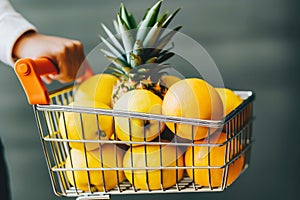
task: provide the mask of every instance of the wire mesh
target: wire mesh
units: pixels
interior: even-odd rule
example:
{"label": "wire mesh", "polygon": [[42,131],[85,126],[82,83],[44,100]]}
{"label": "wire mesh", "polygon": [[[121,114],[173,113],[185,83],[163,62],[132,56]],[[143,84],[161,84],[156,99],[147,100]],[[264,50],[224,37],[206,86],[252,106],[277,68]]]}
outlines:
{"label": "wire mesh", "polygon": [[[195,119],[178,118],[174,117],[150,114],[118,111],[75,106],[70,104],[73,100],[72,87],[67,87],[51,93],[51,105],[34,105],[34,109],[41,140],[54,192],[59,196],[76,197],[127,194],[188,192],[222,191],[235,181],[249,166],[251,146],[253,142],[252,133],[254,93],[247,91],[236,91],[244,100],[242,104],[227,116],[224,121],[214,121]],[[216,132],[200,142],[181,138],[176,136],[176,128],[178,124],[188,124],[191,128],[191,134],[193,139],[194,131],[199,127],[207,127],[209,132],[214,131]],[[135,120],[142,120],[154,130],[160,133],[156,138],[150,141],[146,140],[149,129],[143,128],[144,140],[135,142],[133,132]],[[114,122],[118,119],[126,119],[129,133],[127,141],[118,139],[116,133],[116,126]],[[111,118],[112,124],[112,135],[106,139],[107,134],[103,131],[103,125],[100,121],[105,117]],[[75,138],[69,127],[71,115],[76,122],[72,130],[79,133]],[[167,122],[174,123],[174,134],[165,126]],[[88,130],[96,130],[94,138],[88,135]],[[220,142],[221,137],[225,138]],[[86,121],[91,121],[88,125]]]}

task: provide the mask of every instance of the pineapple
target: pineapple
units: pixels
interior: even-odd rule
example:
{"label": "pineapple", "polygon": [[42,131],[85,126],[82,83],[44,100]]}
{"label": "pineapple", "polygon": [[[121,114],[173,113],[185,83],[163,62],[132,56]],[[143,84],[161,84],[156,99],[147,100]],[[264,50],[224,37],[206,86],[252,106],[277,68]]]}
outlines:
{"label": "pineapple", "polygon": [[129,13],[123,4],[121,4],[117,19],[113,21],[116,33],[115,35],[103,24],[101,24],[109,40],[105,39],[102,36],[101,39],[109,50],[101,49],[105,56],[111,63],[108,68],[109,71],[118,78],[118,82],[113,90],[112,99],[113,104],[124,94],[130,90],[141,89],[146,89],[163,98],[167,90],[165,86],[161,85],[161,77],[166,73],[162,71],[170,66],[163,62],[167,60],[175,54],[169,50],[172,48],[164,49],[178,30],[182,29],[180,25],[171,31],[166,31],[166,28],[180,9],[175,10],[170,16],[168,11],[161,15],[159,12],[162,2],[161,0],[147,10],[142,20],[137,24],[133,15]]}

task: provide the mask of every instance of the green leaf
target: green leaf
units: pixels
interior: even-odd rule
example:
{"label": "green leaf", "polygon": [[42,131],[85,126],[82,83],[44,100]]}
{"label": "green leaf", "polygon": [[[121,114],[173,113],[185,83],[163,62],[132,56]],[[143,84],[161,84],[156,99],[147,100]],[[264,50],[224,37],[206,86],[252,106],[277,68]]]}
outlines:
{"label": "green leaf", "polygon": [[133,68],[140,65],[142,62],[142,61],[141,57],[132,53],[130,53],[130,63]]}
{"label": "green leaf", "polygon": [[158,58],[158,63],[161,63],[169,59],[175,55],[175,53],[171,52],[169,52],[167,53],[162,56]]}
{"label": "green leaf", "polygon": [[175,16],[180,10],[180,8],[179,8],[171,14],[165,21],[162,26],[162,28],[167,28],[167,27],[172,20]]}
{"label": "green leaf", "polygon": [[156,47],[156,49],[151,53],[155,55],[156,54],[162,50],[163,50],[164,47],[169,43],[172,38],[177,32],[178,31],[183,27],[181,26],[179,26],[173,29],[173,30],[169,32],[158,41],[158,43]]}
{"label": "green leaf", "polygon": [[110,50],[112,54],[114,54],[116,58],[122,58],[122,54],[112,45],[105,39],[104,38],[100,36],[101,39],[104,43]]}
{"label": "green leaf", "polygon": [[153,48],[153,46],[157,41],[160,34],[159,34],[161,29],[162,28],[158,27],[158,21],[151,29],[149,28],[150,29],[148,33],[144,39],[143,42],[143,46],[146,48]]}
{"label": "green leaf", "polygon": [[105,54],[104,55],[110,56],[111,57],[115,57],[115,55],[109,51],[108,51],[104,49],[100,49],[101,52]]}
{"label": "green leaf", "polygon": [[164,50],[159,53],[160,57],[161,56],[170,52],[170,49],[171,51],[174,47],[174,43],[172,41],[171,45],[173,45],[167,49]]}
{"label": "green leaf", "polygon": [[144,21],[148,22],[146,23],[146,27],[151,27],[156,23],[157,19],[160,9],[162,2],[162,0],[161,0],[158,2],[153,6],[152,6],[147,14],[147,16],[146,16]]}
{"label": "green leaf", "polygon": [[140,40],[136,40],[133,47],[133,52],[134,54],[139,56],[143,55],[143,49],[144,51],[142,43]]}
{"label": "green leaf", "polygon": [[130,61],[130,52],[132,51],[133,45],[133,38],[130,32],[128,27],[118,13],[118,21],[120,32],[122,38],[123,44],[124,47],[127,60],[128,61]]}
{"label": "green leaf", "polygon": [[161,34],[168,29],[167,28],[167,27],[171,21],[172,21],[175,16],[180,10],[180,8],[179,8],[175,11],[169,16],[165,19],[164,20],[162,23],[162,29]]}
{"label": "green leaf", "polygon": [[115,72],[110,73],[113,75],[119,78],[124,76],[122,75],[124,74],[119,73],[114,71]]}
{"label": "green leaf", "polygon": [[120,16],[126,24],[130,30],[131,29],[132,29],[130,22],[129,16],[126,8],[123,3],[121,3],[120,10]]}
{"label": "green leaf", "polygon": [[156,23],[158,15],[161,5],[162,1],[160,1],[155,4],[155,5],[150,8],[145,17],[139,26],[139,28],[137,32],[137,36],[136,39],[139,40],[143,41],[143,40],[145,37],[148,30],[147,27],[151,27]]}
{"label": "green leaf", "polygon": [[120,76],[125,75],[127,74],[117,68],[116,68],[115,64],[114,66],[110,65],[106,68],[109,70],[114,71],[112,72],[119,75]]}
{"label": "green leaf", "polygon": [[163,15],[159,16],[157,21],[164,21],[166,17],[164,17],[169,15],[169,11],[168,10],[166,11],[165,12]]}
{"label": "green leaf", "polygon": [[120,43],[119,42],[116,38],[106,26],[102,23],[103,24],[101,24],[104,30],[108,36],[111,40],[113,44],[120,52],[124,52],[124,50]]}
{"label": "green leaf", "polygon": [[161,34],[161,30],[163,22],[164,22],[167,17],[167,13],[160,18],[160,19],[150,30],[144,40],[143,45],[144,47],[151,48],[155,48],[154,46],[157,42]]}
{"label": "green leaf", "polygon": [[113,24],[115,29],[116,34],[120,35],[119,25],[118,24],[116,20],[113,20]]}
{"label": "green leaf", "polygon": [[137,24],[135,19],[134,16],[134,14],[133,16],[130,12],[129,15],[129,19],[128,17],[131,29],[136,29],[137,28]]}
{"label": "green leaf", "polygon": [[122,60],[118,58],[112,57],[106,55],[105,57],[115,65],[116,69],[118,69],[120,71],[124,72],[126,75],[130,70],[131,68],[127,65],[128,64],[122,61]]}

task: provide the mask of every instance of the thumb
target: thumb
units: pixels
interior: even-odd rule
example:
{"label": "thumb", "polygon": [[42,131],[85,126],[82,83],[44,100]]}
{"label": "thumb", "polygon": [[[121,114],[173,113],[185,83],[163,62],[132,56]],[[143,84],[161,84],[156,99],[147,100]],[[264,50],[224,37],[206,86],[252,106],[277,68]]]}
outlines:
{"label": "thumb", "polygon": [[51,84],[53,80],[49,77],[47,76],[41,76],[42,81],[46,83],[47,84]]}

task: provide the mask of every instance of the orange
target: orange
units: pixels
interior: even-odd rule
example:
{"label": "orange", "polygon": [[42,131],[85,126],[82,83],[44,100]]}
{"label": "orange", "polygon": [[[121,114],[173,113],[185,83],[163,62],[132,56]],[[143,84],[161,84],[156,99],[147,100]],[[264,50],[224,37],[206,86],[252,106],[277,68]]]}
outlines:
{"label": "orange", "polygon": [[243,101],[243,99],[231,90],[227,88],[216,88],[216,89],[219,94],[221,98],[223,103],[224,109],[225,114],[227,115],[240,105]]}
{"label": "orange", "polygon": [[[243,101],[243,99],[231,90],[227,88],[216,88],[221,98],[223,103],[224,109],[225,114],[227,115],[236,109]],[[227,129],[225,125],[222,130],[226,131],[226,129],[232,133],[235,132],[240,129],[241,125],[242,125],[246,122],[246,118],[243,118],[235,117],[234,120],[230,121],[229,122],[227,125]]]}
{"label": "orange", "polygon": [[[219,120],[223,119],[223,108],[222,101],[218,93],[210,84],[205,81],[201,79],[195,78],[187,78],[179,81],[175,83],[170,87],[165,96],[162,105],[162,110],[164,115],[180,117],[203,119],[204,120]],[[178,123],[175,128],[174,123],[167,122],[166,124],[171,131],[180,137],[191,140],[198,140],[207,137],[208,133],[208,128],[198,126],[193,128],[191,125]],[[210,134],[212,134],[216,129],[210,129]]]}
{"label": "orange", "polygon": [[[221,187],[223,182],[227,179],[222,180],[225,173],[225,161],[228,163],[230,159],[225,159],[226,152],[226,148],[231,149],[232,151],[232,146],[229,147],[229,142],[228,145],[225,145],[226,137],[225,133],[213,135],[210,139],[210,144],[220,144],[214,147],[210,146],[210,151],[208,150],[208,146],[190,146],[187,150],[185,154],[185,164],[187,168],[187,173],[190,178],[194,178],[194,182],[200,186],[204,186]],[[233,183],[242,171],[244,164],[244,155],[242,154],[239,158],[229,165],[228,170],[227,182],[226,186],[227,186]],[[195,144],[208,144],[208,139],[204,139],[206,140],[196,141]],[[208,158],[210,158],[210,166],[216,168],[211,168],[210,170],[206,169],[209,165],[208,164]],[[191,169],[192,166],[199,167],[203,167],[201,168]],[[210,175],[210,181],[209,183],[209,173]],[[237,150],[240,151],[241,149]]]}
{"label": "orange", "polygon": [[[67,178],[71,185],[76,186],[76,188],[85,191],[91,190],[92,192],[99,191],[109,190],[115,187],[125,179],[124,172],[120,170],[92,170],[94,168],[122,168],[123,154],[123,150],[119,149],[119,148],[112,144],[105,144],[98,149],[88,152],[84,153],[84,151],[79,150],[75,149],[71,149],[70,156],[67,157],[65,167],[70,170],[66,171]],[[91,170],[87,170],[86,168],[90,168]]]}
{"label": "orange", "polygon": [[97,102],[101,102],[111,107],[112,94],[113,88],[116,84],[118,79],[114,76],[110,74],[97,74],[89,78],[80,84],[77,89],[74,90],[74,98],[76,102],[80,102],[82,100],[88,100]]}
{"label": "orange", "polygon": [[[130,141],[139,142],[150,141],[154,139],[162,132],[164,128],[164,124],[156,120],[146,120],[135,118],[133,118],[129,121],[128,117],[115,117],[115,128],[116,134],[119,139],[123,141]],[[133,90],[128,92],[120,97],[120,99],[116,102],[114,106],[114,110],[126,111],[131,112],[138,112],[150,114],[161,114],[161,107],[162,101],[157,95],[147,90],[139,89],[137,90]]]}
{"label": "orange", "polygon": [[[98,115],[98,117],[94,114],[84,114],[73,112],[65,112],[60,116],[59,123],[59,128],[61,136],[65,139],[80,140],[84,139],[89,140],[108,140],[111,136],[113,132],[113,120],[112,116],[104,115]],[[82,100],[79,102],[73,102],[68,106],[78,106],[94,108],[110,109],[110,107],[103,103],[94,101]],[[99,147],[99,142],[87,142],[84,144],[80,142],[69,142],[70,147],[78,149],[84,149],[84,145],[87,150],[91,150],[95,149]]]}
{"label": "orange", "polygon": [[[176,184],[176,182],[182,179],[184,170],[182,169],[174,169],[176,168],[168,169],[164,168],[160,170],[160,166],[165,167],[176,167],[174,166],[183,167],[184,163],[183,155],[182,151],[174,146],[168,145],[157,145],[153,144],[153,145],[138,146],[134,146],[128,149],[124,156],[123,164],[124,168],[132,168],[133,170],[124,169],[125,175],[128,180],[132,184],[137,188],[144,190],[150,189],[151,190],[156,190],[170,187]],[[145,167],[151,167],[152,169],[145,170]]]}
{"label": "orange", "polygon": [[160,85],[167,87],[165,88],[170,88],[171,86],[172,85],[180,80],[182,80],[176,76],[170,75],[164,75],[160,78],[161,82],[160,84],[162,84]]}

